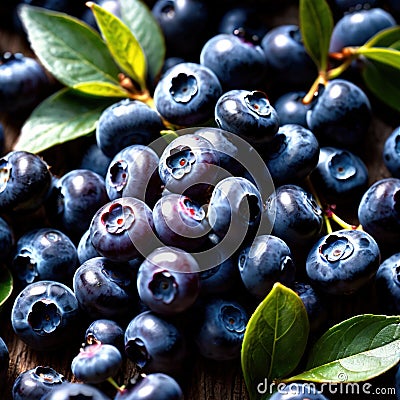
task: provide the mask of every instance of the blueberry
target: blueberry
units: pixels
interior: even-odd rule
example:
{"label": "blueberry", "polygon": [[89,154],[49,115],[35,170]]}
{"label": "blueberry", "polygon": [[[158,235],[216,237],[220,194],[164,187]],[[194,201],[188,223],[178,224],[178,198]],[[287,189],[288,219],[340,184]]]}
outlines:
{"label": "blueberry", "polygon": [[134,311],[134,305],[137,300],[136,283],[134,275],[132,271],[127,263],[119,263],[111,261],[103,257],[95,257],[84,262],[76,271],[73,278],[73,286],[74,292],[80,307],[84,311],[93,318],[121,318],[131,316]]}
{"label": "blueberry", "polygon": [[182,312],[190,307],[196,300],[199,293],[199,267],[197,262],[191,254],[177,248],[169,247],[160,247],[148,255],[139,268],[137,279],[138,292],[141,299],[151,310],[158,313],[168,315],[176,314]]}
{"label": "blueberry", "polygon": [[[97,143],[93,143],[87,148],[82,157],[78,169],[86,169],[91,170],[96,173],[105,178],[107,172],[108,166],[111,161],[111,157],[106,156],[101,150],[98,146]],[[92,12],[91,10],[88,11]]]}
{"label": "blueberry", "polygon": [[371,119],[371,106],[368,98],[362,89],[350,81],[342,79],[333,79],[323,88],[311,110],[308,111],[307,118],[308,125],[311,130],[317,137],[322,145],[330,145],[347,148],[353,148],[363,140],[367,133]]}
{"label": "blueberry", "polygon": [[367,190],[369,177],[367,168],[364,162],[355,154],[351,151],[333,147],[322,147],[320,151],[318,164],[312,172],[310,177],[312,182],[320,195],[330,204],[344,204],[349,205],[360,200],[363,193]]}
{"label": "blueberry", "polygon": [[69,171],[56,181],[46,205],[46,209],[51,222],[69,235],[74,240],[79,240],[80,238],[89,227],[92,218],[99,208],[109,201],[105,185],[104,178],[91,170],[83,169],[74,169]]}
{"label": "blueberry", "polygon": [[358,213],[358,219],[364,230],[373,236],[378,243],[383,253],[389,252],[390,254],[394,253],[400,239],[399,201],[400,199],[400,179],[396,178],[385,178],[377,181],[370,186],[363,195],[359,204]]}
{"label": "blueberry", "polygon": [[128,261],[141,255],[147,254],[156,247],[154,242],[155,236],[153,229],[153,223],[152,212],[149,206],[141,200],[131,197],[123,197],[107,203],[98,210],[91,221],[90,228],[90,238],[93,245],[97,252],[103,256],[115,261]]}
{"label": "blueberry", "polygon": [[360,289],[373,279],[376,273],[380,263],[380,250],[377,243],[372,236],[365,232],[360,230],[352,230],[342,229],[342,230],[328,234],[318,240],[310,251],[306,263],[306,270],[311,283],[324,292],[335,295],[349,295],[354,293]]}
{"label": "blueberry", "polygon": [[20,53],[14,53],[7,52],[0,55],[0,112],[20,112],[24,109],[31,110],[44,98],[44,94],[49,91],[50,86],[48,78],[43,67],[33,58],[25,56]]}
{"label": "blueberry", "polygon": [[308,54],[304,46],[299,26],[291,24],[284,24],[271,29],[266,34],[262,39],[261,44],[266,65],[268,72],[267,79],[270,89],[280,94],[290,91],[304,90],[308,90],[310,86],[318,74],[314,62]]}
{"label": "blueberry", "polygon": [[182,372],[183,364],[188,354],[188,347],[187,340],[184,334],[177,324],[157,314],[150,311],[146,311],[141,313],[131,320],[126,329],[125,334],[125,349],[127,356],[142,372],[147,373],[159,372],[174,376],[178,375]]}
{"label": "blueberry", "polygon": [[52,175],[49,170],[49,167],[41,157],[35,154],[24,151],[13,151],[6,154],[0,161],[0,175],[1,179],[0,190],[0,211],[32,211],[38,209],[44,202],[49,192],[52,182]]}
{"label": "blueberry", "polygon": [[266,165],[276,186],[289,183],[300,184],[302,180],[308,177],[317,165],[320,151],[319,143],[312,131],[300,125],[292,124],[281,125],[275,136],[269,144],[265,146],[265,150],[260,150]]}
{"label": "blueberry", "polygon": [[267,70],[266,62],[262,48],[254,38],[248,37],[239,29],[237,32],[228,34],[224,33],[218,34],[209,39],[204,45],[200,54],[200,63],[204,66],[209,68],[215,73],[219,80],[224,91],[235,89],[255,90],[260,86],[266,76]]}
{"label": "blueberry", "polygon": [[9,355],[9,351],[7,346],[3,339],[0,336],[0,378],[3,382],[5,380],[9,366],[10,359]]}
{"label": "blueberry", "polygon": [[183,400],[183,393],[181,388],[177,381],[169,375],[162,373],[152,373],[150,374],[141,374],[132,378],[124,389],[119,391],[113,400]]}
{"label": "blueberry", "polygon": [[220,128],[238,135],[253,145],[270,142],[278,130],[280,122],[277,112],[270,103],[265,93],[260,91],[252,91],[236,89],[226,92],[219,98],[215,108],[215,121]]}
{"label": "blueberry", "polygon": [[63,375],[59,373],[52,368],[47,366],[38,366],[25,371],[19,374],[13,384],[12,392],[13,400],[40,400],[47,395],[67,382]]}
{"label": "blueberry", "polygon": [[61,283],[53,281],[40,281],[28,285],[19,293],[14,302],[11,314],[11,320],[13,329],[17,336],[30,347],[36,350],[52,350],[64,345],[73,339],[76,332],[79,314],[78,302],[72,290],[65,285]]}
{"label": "blueberry", "polygon": [[122,355],[124,355],[124,330],[116,321],[108,319],[97,319],[90,324],[85,333],[85,342],[88,344],[101,343],[106,344],[110,344],[114,346],[119,349]]}
{"label": "blueberry", "polygon": [[1,122],[0,124],[0,156],[2,156],[4,155],[5,145],[5,137],[4,126]]}
{"label": "blueberry", "polygon": [[215,105],[222,93],[222,89],[219,80],[213,71],[205,66],[191,62],[180,63],[169,69],[161,78],[157,84],[154,93],[154,98],[155,106],[157,110],[165,120],[172,124],[180,126],[194,126],[205,123],[212,119]]}
{"label": "blueberry", "polygon": [[396,127],[390,134],[386,139],[384,143],[383,154],[383,161],[385,165],[393,177],[400,178],[400,127]]}
{"label": "blueberry", "polygon": [[192,201],[189,197],[173,193],[164,196],[160,198],[153,208],[153,218],[155,230],[162,243],[173,246],[178,243],[180,248],[189,251],[193,251],[199,248],[206,242],[208,233],[210,229],[208,223],[205,210],[196,202]]}
{"label": "blueberry", "polygon": [[56,389],[40,400],[71,400],[75,399],[84,400],[109,400],[111,399],[95,387],[88,384],[76,383],[65,383],[60,387]]}
{"label": "blueberry", "polygon": [[4,218],[0,217],[0,260],[5,261],[10,254],[13,248],[15,240],[14,235],[14,231],[12,227]]}
{"label": "blueberry", "polygon": [[89,229],[85,231],[78,243],[77,248],[77,254],[79,262],[80,265],[84,263],[86,261],[92,258],[101,256],[94,247],[91,241],[90,234],[90,229]]}
{"label": "blueberry", "polygon": [[19,238],[13,255],[11,267],[14,275],[23,286],[41,280],[51,280],[61,282],[71,287],[73,274],[78,267],[79,262],[76,248],[72,241],[63,232],[50,228],[40,228],[29,231]]}
{"label": "blueberry", "polygon": [[105,381],[109,378],[114,377],[120,369],[122,364],[122,357],[120,352],[114,345],[99,343],[89,345],[85,345],[73,359],[71,363],[71,370],[76,379],[85,383],[97,384]]}
{"label": "blueberry", "polygon": [[165,129],[162,120],[156,111],[146,104],[138,100],[123,99],[105,109],[102,113],[99,119],[96,130],[96,141],[98,146],[105,155],[109,157],[113,157],[124,148],[133,144],[139,144],[148,145],[159,136],[161,130]]}
{"label": "blueberry", "polygon": [[196,325],[194,329],[194,339],[200,354],[206,358],[218,361],[224,361],[237,359],[239,357],[245,330],[249,318],[247,312],[238,302],[219,298],[209,298],[196,308]]}
{"label": "blueberry", "polygon": [[376,274],[375,280],[377,293],[378,304],[383,312],[395,315],[399,314],[400,310],[400,253],[395,253],[383,261],[380,265]]}
{"label": "blueberry", "polygon": [[380,0],[333,0],[333,6],[337,8],[339,12],[343,14],[349,12],[356,11],[354,10],[359,10],[362,8],[368,9],[372,7],[377,7],[379,4]]}
{"label": "blueberry", "polygon": [[308,128],[306,116],[307,115],[307,111],[311,108],[311,104],[307,104],[302,101],[307,93],[300,91],[295,92],[289,92],[282,95],[276,99],[274,103],[274,107],[278,115],[280,121],[280,125],[291,124],[296,124]]}
{"label": "blueberry", "polygon": [[292,258],[290,249],[285,242],[281,239],[272,235],[258,235],[250,245],[243,248],[240,252],[238,258],[238,265],[241,278],[247,290],[254,296],[261,300],[268,294],[276,282],[280,282],[289,287],[293,285],[295,278],[296,267]]}
{"label": "blueberry", "polygon": [[131,145],[118,152],[110,162],[106,173],[105,182],[108,197],[112,200],[123,197],[134,197],[144,201],[152,207],[160,196],[161,190],[161,181],[158,173],[159,157],[153,149],[147,146],[141,145]]}
{"label": "blueberry", "polygon": [[340,52],[344,47],[355,46],[361,46],[381,30],[395,26],[396,22],[390,13],[380,8],[373,8],[366,10],[367,9],[356,10],[346,14],[340,19],[336,23],[332,32],[329,51],[332,52]]}
{"label": "blueberry", "polygon": [[270,397],[270,400],[329,400],[322,393],[318,392],[316,388],[308,383],[291,383],[281,388]]}

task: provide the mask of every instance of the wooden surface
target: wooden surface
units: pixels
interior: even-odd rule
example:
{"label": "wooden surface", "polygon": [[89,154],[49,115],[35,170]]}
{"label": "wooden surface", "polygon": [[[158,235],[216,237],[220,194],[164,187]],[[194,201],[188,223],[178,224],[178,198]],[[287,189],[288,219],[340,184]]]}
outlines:
{"label": "wooden surface", "polygon": [[[187,375],[181,383],[185,391],[185,400],[248,400],[239,362],[218,363],[197,359],[189,369]],[[0,382],[0,400],[11,400],[11,390],[14,380],[21,372],[39,365],[48,365],[65,375],[66,379],[71,379],[70,365],[72,358],[80,349],[75,345],[50,353],[39,353],[32,351],[19,340],[13,333],[9,318],[9,313],[12,302],[10,299],[0,315],[0,335],[5,341],[10,351],[11,360],[7,378],[5,382]],[[394,127],[400,124],[398,117],[386,112],[384,119],[375,117],[363,147],[360,152],[369,169],[371,183],[390,174],[382,164],[381,153],[384,140]],[[371,298],[361,296],[349,300],[353,304],[331,304],[332,310],[331,319],[332,323],[343,316],[342,309],[349,310],[347,315],[351,315],[352,309],[359,311],[374,312],[374,307]],[[11,149],[23,120],[23,116],[10,116],[0,115],[1,119],[6,128],[6,143],[7,149]],[[18,51],[23,50],[25,54],[30,54],[29,50],[24,42],[14,35],[0,31],[0,51]],[[117,377],[117,381],[122,384],[134,371],[133,365],[129,361],[124,364],[123,372]],[[294,23],[297,17],[293,10],[289,10],[283,19]],[[110,386],[103,387],[111,395],[113,391]],[[335,314],[335,310],[341,315]]]}

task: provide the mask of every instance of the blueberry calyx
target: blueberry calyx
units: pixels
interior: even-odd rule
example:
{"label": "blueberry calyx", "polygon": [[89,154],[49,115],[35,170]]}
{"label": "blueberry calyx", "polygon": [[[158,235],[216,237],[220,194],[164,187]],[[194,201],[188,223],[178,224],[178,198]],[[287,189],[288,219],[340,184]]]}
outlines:
{"label": "blueberry calyx", "polygon": [[170,171],[172,175],[175,179],[181,179],[184,175],[190,173],[192,166],[195,162],[196,158],[194,154],[189,147],[185,146],[179,146],[178,148],[172,149],[170,155],[166,160],[166,164]]}
{"label": "blueberry calyx", "polygon": [[35,368],[34,373],[38,378],[41,382],[52,384],[60,384],[64,382],[65,381],[64,376],[60,374],[53,369],[49,367],[48,367],[39,366]]}
{"label": "blueberry calyx", "polygon": [[396,265],[396,266],[393,271],[394,271],[394,276],[393,278],[395,283],[400,286],[400,265]]}
{"label": "blueberry calyx", "polygon": [[28,283],[32,283],[39,274],[38,274],[36,261],[33,260],[31,252],[27,249],[22,249],[19,255],[16,256],[13,261],[13,265],[17,273],[19,279]]}
{"label": "blueberry calyx", "polygon": [[257,114],[263,117],[270,116],[272,111],[270,103],[267,97],[264,92],[258,91],[252,91],[252,92],[245,96],[245,102],[247,106],[248,107]]}
{"label": "blueberry calyx", "polygon": [[354,251],[354,247],[352,243],[348,239],[348,238],[335,235],[330,235],[327,239],[320,247],[320,252],[325,258],[328,262],[333,263],[342,260],[346,259],[352,255]]}
{"label": "blueberry calyx", "polygon": [[197,204],[195,203],[187,197],[184,197],[180,199],[179,204],[181,208],[186,214],[190,215],[191,218],[197,221],[203,221],[206,215],[204,209]]}
{"label": "blueberry calyx", "polygon": [[149,361],[150,360],[150,356],[144,343],[140,338],[134,338],[128,341],[125,348],[126,353],[131,360],[140,368],[144,368]]}
{"label": "blueberry calyx", "polygon": [[227,330],[233,332],[240,333],[244,333],[246,326],[246,321],[244,320],[242,312],[234,306],[223,306],[221,309],[221,318]]}
{"label": "blueberry calyx", "polygon": [[237,28],[232,32],[236,37],[240,38],[243,42],[254,46],[259,45],[260,41],[260,37],[258,35],[254,34],[252,35],[247,32],[243,27],[238,27],[240,28]]}
{"label": "blueberry calyx", "polygon": [[28,321],[33,330],[39,334],[44,335],[55,331],[61,322],[61,316],[58,309],[57,305],[54,303],[46,300],[42,300],[33,304],[32,308],[28,315]]}
{"label": "blueberry calyx", "polygon": [[347,152],[344,151],[334,154],[329,162],[329,168],[331,172],[332,176],[339,180],[346,180],[350,178],[355,175],[357,171],[355,167],[351,157]]}
{"label": "blueberry calyx", "polygon": [[179,286],[174,277],[168,270],[164,270],[155,273],[152,278],[149,284],[149,288],[153,295],[155,299],[160,300],[165,304],[169,304],[174,301],[178,293],[178,286]]}
{"label": "blueberry calyx", "polygon": [[175,102],[180,103],[189,103],[192,99],[198,92],[198,86],[196,78],[192,75],[188,75],[184,73],[179,73],[176,77],[172,78],[170,90],[169,90]]}
{"label": "blueberry calyx", "polygon": [[105,226],[107,231],[112,234],[119,234],[127,230],[131,227],[135,220],[135,216],[134,212],[131,207],[127,206],[123,206],[118,203],[113,203],[110,207],[108,212],[104,212],[101,217],[101,221]]}
{"label": "blueberry calyx", "polygon": [[128,172],[128,165],[126,161],[122,160],[115,162],[110,168],[110,181],[112,186],[119,192],[123,190],[127,183],[129,175]]}
{"label": "blueberry calyx", "polygon": [[293,270],[294,266],[294,263],[291,257],[289,256],[284,256],[286,257],[282,257],[281,261],[280,266],[281,271],[284,272],[284,271],[290,269],[288,270]]}
{"label": "blueberry calyx", "polygon": [[9,166],[7,161],[3,159],[3,160],[0,161],[0,193],[4,191],[10,178],[11,172],[11,167]]}

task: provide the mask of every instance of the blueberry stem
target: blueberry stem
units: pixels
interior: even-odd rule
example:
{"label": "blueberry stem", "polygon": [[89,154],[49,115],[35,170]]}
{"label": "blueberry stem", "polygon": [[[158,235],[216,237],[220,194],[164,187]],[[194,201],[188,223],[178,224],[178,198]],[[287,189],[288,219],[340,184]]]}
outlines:
{"label": "blueberry stem", "polygon": [[325,86],[328,82],[325,71],[320,71],[320,72],[317,78],[312,85],[308,92],[302,100],[303,104],[310,104],[317,95],[318,97],[318,92],[321,85]]}
{"label": "blueberry stem", "polygon": [[120,392],[123,392],[125,389],[125,385],[119,386],[114,379],[115,378],[110,377],[106,379],[108,380],[107,381],[115,388]]}
{"label": "blueberry stem", "polygon": [[329,55],[331,58],[343,60],[343,63],[337,67],[330,69],[327,73],[327,80],[331,80],[336,78],[342,74],[352,63],[358,56],[357,53],[357,49],[352,47],[346,47],[339,53],[330,53]]}

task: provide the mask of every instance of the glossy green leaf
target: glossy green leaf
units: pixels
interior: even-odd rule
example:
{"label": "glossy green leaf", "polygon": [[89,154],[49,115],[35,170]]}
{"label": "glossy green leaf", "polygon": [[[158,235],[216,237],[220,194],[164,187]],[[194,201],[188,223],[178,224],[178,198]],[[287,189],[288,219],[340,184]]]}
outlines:
{"label": "glossy green leaf", "polygon": [[80,83],[92,81],[99,81],[111,83],[118,85],[118,76],[119,70],[112,57],[106,45],[97,32],[79,20],[65,14],[23,4],[18,10],[32,48],[44,67],[62,83],[71,87]]}
{"label": "glossy green leaf", "polygon": [[146,88],[146,80],[147,68],[145,55],[138,41],[129,28],[118,18],[114,15],[98,5],[91,2],[87,4],[92,10],[100,30],[114,59],[126,74],[131,77],[134,81],[138,83],[142,90]]}
{"label": "glossy green leaf", "polygon": [[326,71],[327,67],[330,41],[334,23],[332,14],[328,3],[324,0],[300,0],[299,9],[299,22],[302,36],[305,48],[316,64],[320,71]]}
{"label": "glossy green leaf", "polygon": [[330,382],[334,383],[367,381],[385,372],[397,364],[400,360],[400,316],[368,315],[354,316],[334,326],[325,333],[315,344],[311,350],[305,372],[283,381],[287,382],[301,380],[317,382]]}
{"label": "glossy green leaf", "polygon": [[400,40],[400,26],[395,26],[390,28],[385,29],[379,32],[366,42],[363,46],[368,48],[375,47],[392,47],[392,44]]}
{"label": "glossy green leaf", "polygon": [[79,95],[71,89],[63,89],[50,97],[40,104],[33,112],[23,126],[17,144],[16,142],[15,150],[23,150],[37,153],[59,144],[87,135],[95,130],[98,119],[105,108],[117,100],[108,98],[97,98]]}
{"label": "glossy green leaf", "polygon": [[163,34],[151,11],[145,3],[139,0],[120,0],[121,18],[134,34],[141,46],[146,56],[148,72],[151,79],[155,79],[159,74],[163,65],[166,51],[165,43]]}
{"label": "glossy green leaf", "polygon": [[286,376],[298,365],[306,346],[309,330],[309,324],[306,310],[302,301],[295,292],[279,283],[276,283],[270,292],[257,308],[249,320],[244,337],[241,355],[242,368],[247,388],[251,399],[261,399],[261,394],[259,389],[265,381]]}
{"label": "glossy green leaf", "polygon": [[399,70],[376,62],[367,62],[362,72],[362,76],[365,83],[369,90],[379,99],[384,103],[400,113],[400,81]]}
{"label": "glossy green leaf", "polygon": [[129,97],[130,94],[120,86],[111,83],[105,82],[97,82],[94,81],[90,82],[85,82],[74,85],[71,89],[90,95],[102,97],[115,97],[122,98]]}
{"label": "glossy green leaf", "polygon": [[5,303],[9,298],[11,296],[13,289],[13,278],[10,272],[5,265],[1,264],[0,265],[0,310]]}
{"label": "glossy green leaf", "polygon": [[390,66],[395,69],[399,70],[399,78],[400,76],[400,51],[394,49],[386,48],[380,48],[376,47],[370,48],[363,46],[357,49],[357,54],[362,55],[368,59],[374,61]]}

